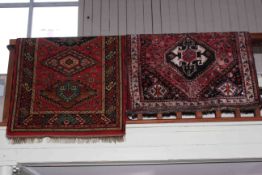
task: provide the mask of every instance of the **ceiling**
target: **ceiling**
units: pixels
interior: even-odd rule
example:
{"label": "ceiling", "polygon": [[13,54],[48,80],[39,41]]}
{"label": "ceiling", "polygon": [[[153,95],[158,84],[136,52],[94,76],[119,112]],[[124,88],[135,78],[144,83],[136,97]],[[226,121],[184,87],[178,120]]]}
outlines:
{"label": "ceiling", "polygon": [[28,165],[22,166],[21,169],[24,175],[262,175],[262,162],[241,162],[239,163],[217,163],[185,164],[133,164],[119,165],[115,164],[111,165],[54,165],[50,164],[47,166],[40,165],[42,166],[35,165],[33,166]]}

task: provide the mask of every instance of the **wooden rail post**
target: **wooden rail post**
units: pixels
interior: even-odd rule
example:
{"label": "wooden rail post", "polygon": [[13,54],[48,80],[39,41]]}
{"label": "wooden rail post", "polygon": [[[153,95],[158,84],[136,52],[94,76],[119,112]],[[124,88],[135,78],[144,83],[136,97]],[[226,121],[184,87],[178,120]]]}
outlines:
{"label": "wooden rail post", "polygon": [[257,118],[261,117],[261,114],[260,109],[261,108],[257,107],[254,112],[254,117]]}
{"label": "wooden rail post", "polygon": [[236,108],[235,111],[235,118],[241,118],[241,115],[240,108]]}
{"label": "wooden rail post", "polygon": [[221,117],[221,111],[220,110],[216,110],[215,113],[215,117],[216,119],[220,119]]}
{"label": "wooden rail post", "polygon": [[163,117],[162,113],[158,113],[157,115],[157,119],[162,119]]}
{"label": "wooden rail post", "polygon": [[196,111],[195,115],[196,119],[202,119],[202,112],[200,111]]}
{"label": "wooden rail post", "polygon": [[143,120],[143,114],[137,114],[137,119],[139,120]]}
{"label": "wooden rail post", "polygon": [[176,112],[176,119],[182,119],[182,112]]}

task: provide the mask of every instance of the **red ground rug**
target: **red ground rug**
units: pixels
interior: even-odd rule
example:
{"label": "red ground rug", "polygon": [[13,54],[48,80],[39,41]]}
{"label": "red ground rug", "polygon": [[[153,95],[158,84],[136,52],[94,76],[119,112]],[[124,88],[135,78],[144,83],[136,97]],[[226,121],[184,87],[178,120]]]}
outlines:
{"label": "red ground rug", "polygon": [[250,38],[249,34],[244,32],[236,33],[210,33],[174,34],[152,35],[133,35],[128,37],[127,54],[129,62],[128,74],[129,80],[129,96],[128,113],[145,113],[184,112],[207,111],[218,109],[232,110],[236,108],[247,110],[257,108],[260,104],[260,100],[252,50],[250,43]]}
{"label": "red ground rug", "polygon": [[15,48],[11,54],[12,61],[10,66],[9,75],[12,79],[12,83],[7,87],[11,89],[8,107],[8,122],[7,135],[10,137],[39,137],[43,136],[72,137],[93,137],[120,136],[124,135],[125,129],[125,106],[126,96],[125,83],[126,79],[124,71],[124,57],[125,37],[109,36],[111,37],[93,37],[71,38],[50,38],[28,39],[17,39]]}

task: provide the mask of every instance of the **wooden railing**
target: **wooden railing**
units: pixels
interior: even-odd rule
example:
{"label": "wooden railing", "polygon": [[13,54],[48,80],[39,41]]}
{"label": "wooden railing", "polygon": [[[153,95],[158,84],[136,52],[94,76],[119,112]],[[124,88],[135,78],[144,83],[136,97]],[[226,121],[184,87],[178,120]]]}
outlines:
{"label": "wooden railing", "polygon": [[238,107],[235,111],[231,111],[228,116],[222,114],[228,114],[228,110],[227,112],[219,110],[214,111],[207,113],[205,113],[201,111],[197,111],[194,113],[189,113],[191,114],[186,113],[178,112],[171,114],[170,113],[166,115],[164,113],[160,113],[153,115],[145,115],[141,114],[131,115],[128,118],[127,123],[130,124],[136,124],[157,123],[170,123],[191,122],[214,122],[235,121],[258,121],[262,120],[260,109],[261,108],[256,108],[256,109],[247,113],[241,113],[241,111]]}
{"label": "wooden railing", "polygon": [[[258,46],[262,47],[262,33],[251,33],[252,45],[254,46]],[[9,45],[15,45],[16,44],[16,40],[15,39],[11,39],[9,43]]]}
{"label": "wooden railing", "polygon": [[252,45],[255,47],[262,47],[262,33],[251,33]]}
{"label": "wooden railing", "polygon": [[[175,112],[174,114],[166,116],[164,113],[159,113],[152,116],[140,114],[132,115],[129,116],[127,122],[129,124],[136,124],[157,123],[167,123],[188,122],[199,122],[228,121],[258,121],[262,120],[261,114],[260,112],[260,108],[256,108],[256,109],[248,114],[252,114],[252,116],[244,114],[242,114],[240,109],[236,109],[232,114],[230,117],[223,117],[224,111],[218,110],[211,112],[212,117],[208,116],[207,118],[205,115],[202,111],[198,111],[196,112],[188,118],[188,115],[184,113],[180,112]],[[262,47],[262,33],[251,33],[252,45],[255,47]],[[2,126],[6,125],[7,121],[6,115],[4,115],[3,122],[0,122],[0,126]],[[10,40],[10,45],[13,46],[16,44],[16,40]]]}

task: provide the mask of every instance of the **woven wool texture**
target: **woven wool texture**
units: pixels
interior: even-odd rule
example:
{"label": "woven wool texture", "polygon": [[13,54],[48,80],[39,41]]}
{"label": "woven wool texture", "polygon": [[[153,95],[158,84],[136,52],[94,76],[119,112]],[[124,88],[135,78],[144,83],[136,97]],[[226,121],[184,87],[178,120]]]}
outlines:
{"label": "woven wool texture", "polygon": [[44,136],[87,137],[122,136],[125,131],[125,83],[124,63],[122,55],[124,52],[124,41],[125,37],[119,37],[115,36],[105,37],[61,38],[18,39],[17,38],[15,52],[11,58],[14,59],[11,72],[12,76],[9,116],[7,136],[12,137],[29,137],[33,136],[38,137]]}
{"label": "woven wool texture", "polygon": [[100,137],[123,136],[125,132],[125,120],[129,114],[148,114],[182,112],[193,112],[200,111],[205,112],[217,110],[252,110],[260,107],[260,99],[255,67],[249,33],[241,32],[230,32],[226,33],[201,33],[179,34],[144,35],[110,36],[66,38],[47,38],[17,39],[15,47],[10,54],[10,61],[7,90],[9,92],[6,99],[5,109],[8,120],[7,135],[11,138],[44,137],[44,136],[57,137]]}
{"label": "woven wool texture", "polygon": [[145,113],[184,112],[207,111],[218,109],[233,110],[237,108],[246,110],[258,107],[260,103],[254,59],[250,43],[250,37],[248,33],[241,32],[237,33],[208,33],[176,34],[148,35],[133,35],[128,37],[127,47],[129,87],[129,99],[128,112],[132,114],[139,113]]}

